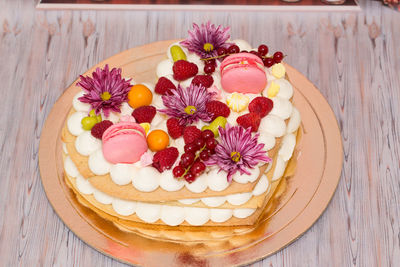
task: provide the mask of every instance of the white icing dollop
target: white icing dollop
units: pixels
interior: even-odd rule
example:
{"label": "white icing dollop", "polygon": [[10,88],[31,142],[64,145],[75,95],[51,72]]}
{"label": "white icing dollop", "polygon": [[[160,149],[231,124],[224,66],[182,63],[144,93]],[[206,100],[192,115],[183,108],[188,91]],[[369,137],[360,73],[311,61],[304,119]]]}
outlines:
{"label": "white icing dollop", "polygon": [[252,193],[248,193],[249,192],[245,193],[240,193],[228,195],[227,194],[226,198],[229,203],[233,205],[241,205],[245,203],[250,200],[251,196],[252,198]]}
{"label": "white icing dollop", "polygon": [[114,123],[115,123],[119,122],[120,114],[115,112],[111,111],[107,117],[102,111],[101,113],[101,117],[102,115],[103,120],[109,120]]}
{"label": "white icing dollop", "polygon": [[160,174],[155,168],[151,167],[145,167],[140,169],[139,169],[136,176],[132,178],[132,183],[137,190],[144,192],[150,192],[155,190],[159,186]]}
{"label": "white icing dollop", "polygon": [[234,209],[233,212],[233,216],[237,218],[244,218],[248,217],[254,213],[255,211],[255,209]]}
{"label": "white icing dollop", "polygon": [[278,79],[274,80],[274,83],[278,84],[280,87],[277,96],[278,97],[289,100],[293,95],[293,87],[287,79],[281,78],[282,79]]}
{"label": "white icing dollop", "polygon": [[185,182],[185,185],[188,190],[194,193],[200,193],[207,189],[207,184],[206,175],[204,174],[202,175],[200,175],[195,181],[191,183]]}
{"label": "white icing dollop", "polygon": [[278,155],[281,156],[284,161],[288,161],[292,156],[296,143],[296,136],[293,134],[288,134],[283,137],[282,142]]}
{"label": "white icing dollop", "polygon": [[148,203],[138,202],[136,208],[136,213],[139,218],[145,222],[149,223],[153,223],[159,219],[160,218],[161,210],[161,205],[153,204]]}
{"label": "white icing dollop", "polygon": [[293,107],[292,113],[287,126],[287,133],[292,133],[296,131],[299,127],[301,122],[301,116],[297,108]]}
{"label": "white icing dollop", "polygon": [[270,113],[271,115],[275,115],[285,120],[289,118],[292,113],[293,106],[289,100],[278,97],[274,97],[273,99],[272,97],[273,103],[274,103],[273,108]]}
{"label": "white icing dollop", "polygon": [[216,207],[220,206],[225,203],[226,199],[226,197],[224,196],[218,196],[214,197],[209,197],[201,198],[201,201],[206,205],[210,207]]}
{"label": "white icing dollop", "polygon": [[132,178],[137,174],[138,170],[133,164],[130,164],[119,163],[115,164],[112,164],[110,168],[110,176],[113,182],[118,185],[124,185],[128,184],[132,182]]}
{"label": "white icing dollop", "polygon": [[86,112],[79,112],[79,111],[74,113],[68,118],[67,123],[67,127],[70,133],[75,136],[78,136],[85,131],[82,127],[81,120],[88,115],[87,114]]}
{"label": "white icing dollop", "polygon": [[96,175],[104,175],[110,172],[111,164],[105,159],[101,148],[89,155],[88,163],[89,169]]}
{"label": "white icing dollop", "polygon": [[62,147],[63,151],[67,156],[68,154],[68,152],[66,143],[62,142]]}
{"label": "white icing dollop", "polygon": [[76,177],[80,174],[76,166],[73,162],[69,156],[67,156],[64,161],[64,169],[68,176],[75,178]]}
{"label": "white icing dollop", "polygon": [[260,172],[259,168],[252,168],[254,169],[249,169],[250,173],[250,175],[244,174],[240,174],[240,172],[239,171],[234,174],[232,178],[236,182],[244,184],[249,182],[253,182],[259,177],[260,173]]}
{"label": "white icing dollop", "polygon": [[266,132],[262,131],[259,134],[258,141],[259,143],[263,143],[264,144],[264,148],[263,149],[267,151],[271,149],[275,146],[276,142],[276,140],[274,136]]}
{"label": "white icing dollop", "polygon": [[185,213],[184,208],[176,206],[173,206],[163,205],[161,209],[161,215],[160,217],[162,221],[168,225],[173,226],[175,226],[181,224],[185,219]]}
{"label": "white icing dollop", "polygon": [[220,223],[224,222],[228,220],[232,217],[233,213],[234,212],[230,209],[210,209],[210,219],[214,222]]}
{"label": "white icing dollop", "polygon": [[195,203],[201,200],[199,199],[195,198],[197,199],[179,199],[178,201],[183,204],[188,205],[194,204]]}
{"label": "white icing dollop", "polygon": [[114,198],[98,190],[94,190],[93,195],[96,200],[101,203],[107,205],[112,203]]}
{"label": "white icing dollop", "polygon": [[224,172],[219,172],[218,168],[213,170],[211,170],[206,176],[208,186],[211,190],[219,192],[224,190],[229,186],[229,182],[227,180],[226,173]]}
{"label": "white icing dollop", "polygon": [[270,114],[267,115],[267,116],[262,119],[260,125],[259,130],[265,132],[269,133],[275,137],[280,137],[284,135],[286,130],[286,126],[285,121],[281,118],[277,116]]}
{"label": "white icing dollop", "polygon": [[123,102],[120,109],[121,109],[121,116],[123,116],[128,115],[126,116],[131,116],[132,112],[133,112],[133,108],[131,107],[130,106],[127,102]]}
{"label": "white icing dollop", "polygon": [[287,162],[285,162],[281,156],[278,156],[276,159],[276,163],[273,175],[272,180],[273,181],[277,180],[283,176],[286,166]]}
{"label": "white icing dollop", "polygon": [[98,138],[93,137],[90,131],[85,131],[82,133],[76,138],[75,143],[75,147],[78,153],[84,156],[88,156],[92,153],[101,148],[102,142],[101,144],[101,140],[97,139]]}
{"label": "white icing dollop", "polygon": [[266,175],[263,175],[258,182],[254,188],[252,193],[254,196],[258,196],[262,194],[267,191],[268,187],[269,187],[269,183],[268,179]]}
{"label": "white icing dollop", "polygon": [[205,224],[210,218],[210,214],[209,209],[205,208],[188,207],[184,207],[184,210],[186,215],[185,220],[191,225],[197,226]]}
{"label": "white icing dollop", "polygon": [[160,179],[159,184],[160,182],[160,187],[165,190],[170,192],[173,191],[177,191],[181,189],[185,184],[183,179],[178,179],[174,178],[173,174],[171,170],[167,170],[160,174]]}
{"label": "white icing dollop", "polygon": [[114,198],[112,202],[112,206],[116,213],[123,216],[127,216],[131,215],[135,213],[137,203],[133,201],[127,201],[122,199],[116,198]]}
{"label": "white icing dollop", "polygon": [[92,186],[88,180],[84,178],[79,174],[76,178],[76,185],[79,191],[84,194],[92,194],[95,192],[95,188]]}
{"label": "white icing dollop", "polygon": [[166,59],[162,61],[157,65],[156,74],[157,72],[157,77],[160,77],[169,75],[173,75],[173,71],[172,69],[173,65],[173,61],[170,59]]}
{"label": "white icing dollop", "polygon": [[74,97],[72,102],[73,106],[73,108],[77,111],[81,111],[86,113],[87,114],[88,114],[91,108],[91,105],[88,103],[84,103],[77,99],[85,94],[85,92],[81,90],[81,91],[77,93]]}

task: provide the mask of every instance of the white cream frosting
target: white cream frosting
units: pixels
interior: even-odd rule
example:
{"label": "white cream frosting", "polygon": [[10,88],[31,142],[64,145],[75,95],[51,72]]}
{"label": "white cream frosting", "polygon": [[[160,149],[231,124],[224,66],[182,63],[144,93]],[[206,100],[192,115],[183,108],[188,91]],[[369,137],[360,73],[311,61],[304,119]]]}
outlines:
{"label": "white cream frosting", "polygon": [[64,169],[66,173],[70,176],[74,178],[78,176],[80,174],[75,164],[74,164],[69,156],[67,156],[64,161]]}
{"label": "white cream frosting", "polygon": [[124,216],[128,216],[134,214],[136,209],[137,203],[133,201],[127,201],[122,199],[114,198],[113,198],[112,202],[112,206],[115,211],[120,215]]}
{"label": "white cream frosting", "polygon": [[[292,113],[292,110],[293,106],[289,100],[278,97],[273,97],[275,98],[272,98],[274,104],[273,108],[270,113],[271,115],[275,115],[283,119],[284,120],[288,119]],[[285,127],[286,129],[286,124]]]}
{"label": "white cream frosting", "polygon": [[199,199],[195,198],[197,199],[179,199],[178,201],[183,204],[188,205],[194,204],[195,203],[201,200]]}
{"label": "white cream frosting", "polygon": [[250,200],[251,197],[253,196],[252,193],[239,193],[235,194],[227,195],[226,198],[229,203],[233,205],[241,205],[245,203]]}
{"label": "white cream frosting", "polygon": [[161,209],[161,215],[160,217],[162,221],[168,225],[173,226],[175,226],[181,224],[185,219],[185,210],[180,207],[176,206],[173,206],[163,205]]}
{"label": "white cream frosting", "polygon": [[276,163],[272,179],[274,181],[280,178],[281,178],[284,173],[287,164],[286,160],[285,162],[281,156],[278,156],[276,159]]}
{"label": "white cream frosting", "polygon": [[281,78],[282,79],[277,79],[273,81],[280,86],[280,89],[277,95],[277,97],[278,97],[289,100],[293,95],[293,87],[287,79]]}
{"label": "white cream frosting", "polygon": [[73,108],[77,111],[81,111],[87,114],[88,114],[91,108],[91,105],[88,103],[84,103],[79,100],[78,99],[78,98],[83,96],[86,93],[82,90],[75,95],[72,102],[73,106]]}
{"label": "white cream frosting", "polygon": [[210,207],[216,207],[220,206],[225,203],[226,199],[226,197],[224,196],[219,196],[215,197],[209,197],[201,198],[201,201],[206,205]]}
{"label": "white cream frosting", "polygon": [[118,185],[124,185],[128,184],[132,182],[132,178],[137,175],[138,170],[133,164],[129,164],[120,163],[116,164],[112,164],[110,168],[110,176],[113,182]]}
{"label": "white cream frosting", "polygon": [[257,184],[254,188],[252,193],[254,196],[258,196],[266,192],[269,187],[269,183],[268,179],[266,175],[262,175],[262,176]]}
{"label": "white cream frosting", "polygon": [[230,209],[210,209],[210,219],[214,222],[220,223],[224,222],[228,220],[232,217],[233,213],[234,212]]}
{"label": "white cream frosting", "polygon": [[259,131],[268,133],[274,136],[275,137],[280,137],[284,135],[286,131],[286,126],[285,121],[281,118],[275,115],[268,114],[267,116],[262,119],[259,127]]}
{"label": "white cream frosting", "polygon": [[248,170],[250,171],[250,175],[244,174],[240,174],[240,172],[236,172],[232,177],[232,179],[236,182],[244,184],[250,182],[254,182],[259,176],[260,172],[259,168],[255,168]]}
{"label": "white cream frosting", "polygon": [[68,118],[67,123],[67,127],[69,131],[72,135],[77,136],[84,132],[85,131],[82,127],[81,120],[88,115],[87,114],[87,113],[80,111],[76,112],[75,112]]}
{"label": "white cream frosting", "polygon": [[172,71],[173,64],[172,60],[168,59],[166,59],[162,61],[157,65],[157,67],[156,71],[157,77],[161,77],[171,75],[173,75],[173,69]]}
{"label": "white cream frosting", "polygon": [[103,149],[99,149],[89,155],[88,163],[89,169],[96,175],[104,175],[110,172],[110,169],[112,164],[107,161],[104,157],[102,150]]}
{"label": "white cream frosting", "polygon": [[233,216],[237,218],[245,218],[251,215],[255,212],[255,209],[234,209],[233,212]]}
{"label": "white cream frosting", "polygon": [[281,156],[284,161],[288,161],[292,156],[296,143],[296,136],[293,134],[288,134],[283,137],[282,142],[278,155]]}
{"label": "white cream frosting", "polygon": [[82,133],[76,138],[75,143],[75,147],[78,153],[84,156],[88,156],[92,153],[101,148],[102,145],[101,140],[97,139],[98,138],[93,137],[90,131],[85,131]]}
{"label": "white cream frosting", "polygon": [[228,182],[225,174],[220,172],[221,173],[217,173],[220,171],[217,169],[213,169],[207,174],[206,175],[207,183],[210,189],[214,191],[222,191],[226,189],[229,185],[229,182]]}
{"label": "white cream frosting", "polygon": [[153,223],[157,221],[160,218],[162,205],[153,204],[147,203],[139,203],[138,201],[136,209],[136,214],[139,218],[145,222],[149,223]]}
{"label": "white cream frosting", "polygon": [[276,143],[276,141],[275,137],[271,134],[264,131],[263,131],[259,133],[258,141],[264,144],[264,150],[268,151],[274,147]]}
{"label": "white cream frosting", "polygon": [[185,183],[183,179],[178,179],[174,178],[173,174],[171,170],[167,170],[160,174],[160,187],[165,190],[168,191],[177,191],[181,189],[181,188],[185,186]]}
{"label": "white cream frosting", "polygon": [[149,192],[153,191],[158,188],[160,179],[160,177],[159,173],[155,168],[148,166],[149,167],[144,167],[138,170],[137,175],[132,179],[132,183],[137,190],[144,192]]}
{"label": "white cream frosting", "polygon": [[99,202],[106,205],[111,204],[114,198],[100,191],[95,189],[93,193],[94,198]]}
{"label": "white cream frosting", "polygon": [[210,218],[209,211],[209,209],[205,208],[188,207],[184,207],[185,214],[186,216],[185,220],[191,225],[198,226],[205,224]]}
{"label": "white cream frosting", "polygon": [[96,190],[90,183],[87,179],[84,178],[80,175],[79,174],[76,178],[76,185],[79,191],[84,194],[93,194]]}
{"label": "white cream frosting", "polygon": [[287,133],[292,133],[296,131],[299,127],[301,122],[301,117],[299,112],[297,108],[293,107],[292,113],[287,126]]}
{"label": "white cream frosting", "polygon": [[238,46],[241,52],[242,51],[249,51],[253,50],[252,46],[246,41],[242,39],[238,39],[231,41]]}
{"label": "white cream frosting", "polygon": [[190,183],[189,183],[185,181],[185,185],[188,190],[194,193],[200,193],[207,189],[207,183],[206,174],[201,174],[194,182]]}

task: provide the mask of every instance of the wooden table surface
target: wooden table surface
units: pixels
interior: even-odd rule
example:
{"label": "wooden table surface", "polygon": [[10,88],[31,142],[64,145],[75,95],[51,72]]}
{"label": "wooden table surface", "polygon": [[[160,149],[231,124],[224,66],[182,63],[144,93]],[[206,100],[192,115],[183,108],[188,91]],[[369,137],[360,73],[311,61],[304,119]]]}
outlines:
{"label": "wooden table surface", "polygon": [[46,198],[41,182],[38,166],[38,151],[41,129],[53,105],[65,88],[83,72],[96,63],[128,48],[160,40],[184,38],[193,21],[199,23],[209,20],[216,24],[231,25],[231,37],[247,39],[254,45],[265,43],[273,50],[283,50],[288,56],[286,61],[310,79],[328,100],[337,117],[343,138],[344,160],[342,176],[335,194],[325,213],[301,238],[286,248],[251,266],[399,266],[400,254],[400,115],[400,13],[381,6],[380,2],[362,2],[363,11],[359,13],[248,13],[157,11],[35,11],[35,1],[0,0],[0,90],[1,94],[0,135],[0,266],[123,266],[125,265],[99,253],[84,243],[71,232],[56,215]]}

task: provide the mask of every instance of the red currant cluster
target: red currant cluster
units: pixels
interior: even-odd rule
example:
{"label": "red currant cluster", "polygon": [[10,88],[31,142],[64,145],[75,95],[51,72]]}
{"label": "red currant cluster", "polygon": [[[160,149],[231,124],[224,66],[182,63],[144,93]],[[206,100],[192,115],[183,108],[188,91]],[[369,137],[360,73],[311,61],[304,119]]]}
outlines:
{"label": "red currant cluster", "polygon": [[245,50],[240,51],[240,48],[235,44],[233,44],[227,48],[221,47],[217,48],[217,57],[205,59],[204,73],[208,74],[212,74],[215,70],[216,66],[216,59],[224,60],[227,56],[238,53],[251,53],[261,58],[263,62],[265,67],[270,67],[277,63],[280,63],[283,59],[284,56],[282,52],[278,51],[274,53],[272,57],[267,56],[269,49],[267,45],[263,44],[259,46],[257,51],[251,51],[249,52]]}
{"label": "red currant cluster", "polygon": [[179,178],[184,177],[185,180],[190,183],[194,181],[200,175],[205,171],[206,166],[203,161],[207,161],[211,155],[215,153],[215,149],[218,143],[217,142],[212,131],[207,129],[201,132],[201,137],[197,139],[193,142],[185,145],[184,148],[185,153],[182,154],[179,165],[173,168],[173,173],[174,177]]}

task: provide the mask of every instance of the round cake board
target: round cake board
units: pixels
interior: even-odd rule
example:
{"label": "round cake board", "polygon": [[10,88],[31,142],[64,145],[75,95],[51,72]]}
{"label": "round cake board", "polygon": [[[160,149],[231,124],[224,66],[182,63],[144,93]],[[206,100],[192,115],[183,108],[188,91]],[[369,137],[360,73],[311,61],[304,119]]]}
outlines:
{"label": "round cake board", "polygon": [[[73,193],[65,183],[63,176],[62,149],[60,134],[74,96],[80,89],[73,83],[56,102],[47,119],[42,131],[39,150],[39,165],[43,186],[49,201],[60,218],[79,238],[100,252],[128,264],[148,266],[186,266],[192,264],[212,266],[226,266],[247,264],[261,259],[278,251],[298,238],[312,226],[327,207],[335,191],[340,178],[343,156],[340,131],[333,112],[325,99],[318,90],[310,81],[291,66],[285,65],[289,79],[295,88],[293,102],[300,112],[302,119],[302,138],[297,148],[297,165],[295,175],[288,179],[286,189],[273,213],[250,234],[241,235],[227,242],[205,242],[195,245],[190,242],[169,242],[151,239],[132,233],[127,233],[120,230],[111,223],[103,219],[89,209],[80,204]],[[156,83],[156,65],[166,57],[166,49],[177,40],[168,40],[133,48],[117,54],[94,66],[83,75],[90,75],[96,67],[103,67],[106,63],[111,67],[122,67],[124,77],[132,77],[135,83],[147,82]]]}

